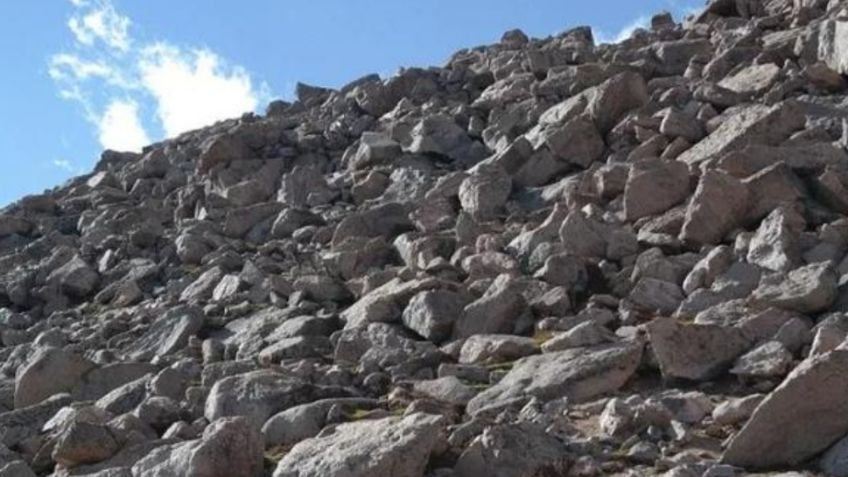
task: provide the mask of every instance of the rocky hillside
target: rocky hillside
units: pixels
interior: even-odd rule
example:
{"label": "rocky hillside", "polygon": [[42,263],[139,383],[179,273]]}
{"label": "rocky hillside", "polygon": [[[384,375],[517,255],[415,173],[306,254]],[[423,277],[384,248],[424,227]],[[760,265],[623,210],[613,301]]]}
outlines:
{"label": "rocky hillside", "polygon": [[497,44],[457,52],[443,67],[405,69],[389,80],[369,75],[337,91],[299,84],[296,103],[273,102],[263,116],[248,115],[147,147],[142,154],[105,152],[93,172],[41,195],[26,197],[2,211],[0,224],[0,477],[499,477],[610,476],[731,477],[776,471],[788,476],[848,476],[848,5],[842,0],[716,0],[682,26],[664,13],[620,45],[596,45],[590,28],[576,28],[542,40],[511,30]]}

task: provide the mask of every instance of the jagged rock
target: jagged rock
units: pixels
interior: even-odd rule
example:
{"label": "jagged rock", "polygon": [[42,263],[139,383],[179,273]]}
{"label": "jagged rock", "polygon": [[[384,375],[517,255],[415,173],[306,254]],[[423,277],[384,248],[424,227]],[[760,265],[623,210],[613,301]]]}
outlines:
{"label": "jagged rock", "polygon": [[568,450],[565,443],[544,431],[539,425],[531,423],[505,424],[489,427],[466,448],[459,458],[454,469],[454,475],[461,477],[487,476],[498,477],[525,475],[565,475],[571,467],[575,458]]}
{"label": "jagged rock", "polygon": [[742,429],[731,440],[722,457],[722,462],[750,469],[757,469],[796,465],[818,454],[829,447],[848,432],[848,420],[844,401],[840,397],[848,388],[848,380],[842,371],[848,363],[848,351],[836,350],[829,353],[809,358],[793,370],[780,386],[765,398]]}
{"label": "jagged rock", "polygon": [[25,219],[19,217],[3,214],[5,215],[0,215],[0,237],[5,237],[13,235],[27,235],[32,229],[34,225]]}
{"label": "jagged rock", "polygon": [[684,222],[680,234],[680,239],[699,244],[715,244],[719,242],[735,227],[741,224],[747,212],[749,192],[747,188],[743,183],[732,177],[716,171],[708,171],[702,176],[696,191],[687,208]]}
{"label": "jagged rock", "polygon": [[772,306],[802,313],[810,314],[820,312],[828,308],[836,298],[837,290],[837,278],[835,273],[828,263],[814,264],[796,269],[783,276],[777,274],[771,277],[764,277],[760,285],[751,296],[752,300]]}
{"label": "jagged rock", "polygon": [[627,220],[636,220],[643,217],[659,214],[684,201],[690,191],[688,166],[681,162],[656,159],[636,162],[631,166],[624,193],[624,209]]}
{"label": "jagged rock", "polygon": [[55,282],[59,284],[64,292],[75,298],[85,298],[93,292],[98,284],[100,277],[98,273],[79,257],[76,256],[50,274],[47,279],[50,282]]}
{"label": "jagged rock", "polygon": [[644,79],[638,73],[630,72],[625,72],[613,77],[597,87],[586,109],[600,131],[604,134],[610,131],[619,121],[625,113],[644,106],[649,100]]}
{"label": "jagged rock", "polygon": [[677,160],[691,164],[697,164],[743,146],[756,145],[777,146],[794,132],[804,126],[804,117],[797,103],[791,102],[782,102],[774,106],[753,105],[742,108],[729,117],[713,132],[703,140],[679,156]]}
{"label": "jagged rock", "polygon": [[490,218],[504,206],[511,192],[512,181],[502,168],[496,167],[479,168],[475,173],[468,176],[461,184],[458,192],[461,205],[464,210],[478,218]]}
{"label": "jagged rock", "polygon": [[207,172],[216,166],[225,165],[233,161],[249,158],[250,154],[249,149],[239,136],[232,134],[225,134],[208,138],[201,146],[202,151],[197,160],[197,168],[199,173]]}
{"label": "jagged rock", "polygon": [[457,339],[470,337],[476,334],[503,333],[509,333],[513,332],[518,320],[527,308],[527,302],[518,288],[518,284],[508,275],[500,275],[490,286],[482,297],[467,305],[454,325],[453,338]]}
{"label": "jagged rock", "polygon": [[761,378],[777,378],[785,375],[793,361],[792,355],[783,344],[777,341],[771,341],[761,345],[742,356],[737,359],[730,373],[738,376],[742,378],[752,379]]}
{"label": "jagged rock", "polygon": [[446,290],[434,290],[430,291],[423,291],[415,295],[409,302],[403,312],[401,319],[404,325],[421,336],[435,343],[441,343],[450,337],[455,323],[461,314],[464,307],[468,300],[457,293]]}
{"label": "jagged rock", "polygon": [[586,401],[603,394],[617,390],[627,382],[636,370],[642,356],[643,343],[638,342],[607,345],[596,347],[576,349],[533,356],[519,360],[509,372],[497,384],[481,393],[469,402],[467,409],[469,413],[475,413],[485,408],[500,405],[515,399],[535,397],[544,401],[564,397],[575,402]]}
{"label": "jagged rock", "polygon": [[100,462],[109,458],[118,451],[119,445],[114,435],[106,426],[87,422],[80,420],[76,420],[69,424],[59,435],[52,453],[52,458],[58,463],[66,467],[74,467],[84,464],[90,464]]}
{"label": "jagged rock", "polygon": [[748,248],[747,261],[773,271],[786,273],[797,267],[801,261],[798,239],[794,226],[786,210],[778,207],[762,221],[751,241]]}
{"label": "jagged rock", "polygon": [[463,364],[471,364],[491,362],[506,362],[515,360],[538,352],[538,344],[531,338],[508,335],[482,335],[478,334],[470,337],[464,342],[460,351],[459,362]]}
{"label": "jagged rock", "polygon": [[441,417],[422,414],[413,414],[403,418],[390,417],[384,419],[341,424],[316,437],[302,441],[293,447],[279,463],[273,477],[368,477],[376,475],[390,475],[398,477],[417,477],[423,475],[430,456],[441,448],[445,433],[444,422]]}
{"label": "jagged rock", "polygon": [[770,89],[778,80],[781,70],[778,65],[771,63],[752,65],[722,80],[718,85],[740,94],[754,96],[762,95]]}
{"label": "jagged rock", "polygon": [[293,407],[274,415],[266,421],[262,428],[262,433],[265,439],[265,445],[268,447],[293,445],[305,439],[317,436],[328,422],[328,414],[331,409],[339,407],[348,410],[352,413],[377,407],[378,403],[374,399],[356,398],[336,398],[334,399],[326,399]]}
{"label": "jagged rock", "polygon": [[375,322],[394,322],[399,320],[409,300],[420,292],[444,287],[443,283],[438,280],[430,278],[420,279],[404,282],[400,279],[396,278],[373,290],[344,311],[341,315],[341,319],[345,322],[346,329],[364,325]]}
{"label": "jagged rock", "polygon": [[198,309],[190,307],[184,307],[171,310],[152,324],[145,334],[132,342],[124,351],[129,358],[135,360],[147,360],[157,356],[165,356],[180,350],[186,346],[190,337],[197,334],[204,324],[204,318]]}
{"label": "jagged rock", "polygon": [[262,473],[264,446],[262,436],[258,431],[247,419],[236,417],[215,420],[205,429],[201,438],[183,443],[167,445],[156,448],[132,466],[132,475],[140,477],[154,477],[170,475],[221,477],[252,477]]}
{"label": "jagged rock", "polygon": [[658,318],[647,325],[648,339],[664,378],[668,380],[683,379],[698,381],[710,379],[727,370],[737,358],[751,347],[751,341],[740,329],[713,325],[683,324],[672,318]]}
{"label": "jagged rock", "polygon": [[85,374],[94,368],[95,364],[78,354],[61,349],[48,347],[40,349],[17,371],[15,382],[14,404],[16,409],[34,405],[56,394],[71,391],[80,381]]}
{"label": "jagged rock", "polygon": [[258,429],[266,422],[269,417],[290,407],[324,398],[337,397],[344,397],[345,390],[318,386],[268,370],[262,370],[224,378],[216,382],[210,391],[205,404],[204,416],[211,422],[223,417],[244,416],[252,426]]}

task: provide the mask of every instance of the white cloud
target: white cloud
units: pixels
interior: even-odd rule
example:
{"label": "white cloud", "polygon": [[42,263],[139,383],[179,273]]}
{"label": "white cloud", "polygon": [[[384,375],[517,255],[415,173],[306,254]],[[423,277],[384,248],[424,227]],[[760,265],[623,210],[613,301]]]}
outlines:
{"label": "white cloud", "polygon": [[255,90],[250,75],[241,67],[228,65],[215,53],[206,49],[187,52],[168,44],[158,43],[143,49],[139,63],[141,83],[156,100],[158,116],[167,135],[172,136],[194,129],[209,125],[220,119],[235,117],[249,111],[255,111],[262,93]]}
{"label": "white cloud", "polygon": [[71,163],[71,162],[65,159],[55,159],[52,164],[59,168],[70,172],[73,172],[75,169]]}
{"label": "white cloud", "polygon": [[157,123],[166,136],[173,136],[254,110],[270,97],[266,83],[256,83],[244,68],[230,63],[210,49],[176,46],[166,41],[148,42],[133,36],[132,20],[116,10],[112,0],[68,0],[75,10],[67,24],[75,41],[72,50],[52,55],[47,71],[58,87],[61,98],[78,103],[82,108],[84,116],[95,128],[96,135],[104,148],[126,150],[138,150],[150,141],[149,131],[155,130]]}
{"label": "white cloud", "polygon": [[596,38],[599,43],[619,43],[630,38],[637,29],[645,29],[650,27],[650,18],[646,16],[641,16],[636,19],[622,28],[618,33],[611,35],[603,31],[597,31]]}
{"label": "white cloud", "polygon": [[83,45],[93,46],[98,39],[102,41],[109,47],[121,51],[127,51],[130,47],[131,41],[129,35],[129,30],[131,23],[129,18],[117,12],[110,0],[98,0],[93,3],[82,0],[71,0],[72,4],[82,11],[78,12],[69,19],[68,26],[75,36],[76,40]]}
{"label": "white cloud", "polygon": [[113,100],[107,107],[100,118],[98,125],[98,135],[101,145],[107,149],[138,152],[146,145],[151,142],[139,118],[139,105],[133,100]]}

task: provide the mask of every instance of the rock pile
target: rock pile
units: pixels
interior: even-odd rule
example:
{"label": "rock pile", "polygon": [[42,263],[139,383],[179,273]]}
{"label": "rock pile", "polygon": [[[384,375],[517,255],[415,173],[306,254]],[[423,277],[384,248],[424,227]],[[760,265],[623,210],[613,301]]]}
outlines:
{"label": "rock pile", "polygon": [[48,476],[125,477],[473,477],[604,476],[729,477],[776,470],[788,476],[848,476],[848,26],[848,7],[840,0],[716,0],[680,25],[665,13],[618,45],[597,44],[586,26],[540,40],[512,30],[497,44],[457,52],[444,67],[405,69],[389,80],[369,75],[338,90],[299,85],[295,103],[273,102],[264,117],[249,114],[148,147],[140,154],[106,151],[92,173],[38,196],[26,197],[0,212],[0,477]]}

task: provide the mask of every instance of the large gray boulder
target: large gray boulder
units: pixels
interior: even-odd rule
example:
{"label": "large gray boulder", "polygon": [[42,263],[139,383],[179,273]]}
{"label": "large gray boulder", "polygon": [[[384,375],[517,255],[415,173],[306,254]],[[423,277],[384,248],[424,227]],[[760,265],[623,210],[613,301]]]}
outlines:
{"label": "large gray boulder", "polygon": [[225,417],[243,416],[258,430],[270,416],[294,406],[330,397],[344,397],[350,393],[342,389],[319,386],[269,370],[261,370],[224,378],[217,381],[211,389],[205,403],[204,416],[210,421]]}
{"label": "large gray boulder", "polygon": [[293,447],[278,464],[272,477],[367,477],[380,476],[405,477],[422,477],[432,454],[442,449],[446,437],[445,423],[442,417],[423,414],[413,414],[402,418],[394,417],[341,424],[326,430],[316,437],[302,441]]}
{"label": "large gray boulder", "polygon": [[659,318],[646,325],[650,345],[664,378],[668,380],[681,379],[699,381],[712,378],[729,369],[736,359],[751,347],[753,343],[740,328],[712,325],[684,324],[672,318]]}
{"label": "large gray boulder", "polygon": [[640,342],[625,342],[588,348],[580,348],[528,357],[517,361],[512,368],[497,384],[481,393],[469,402],[467,409],[471,414],[488,407],[501,405],[518,398],[529,398],[534,397],[544,401],[565,397],[574,402],[586,401],[609,392],[615,391],[622,387],[635,372],[641,360],[644,345]]}
{"label": "large gray boulder", "polygon": [[831,352],[809,358],[796,367],[783,382],[759,405],[743,428],[732,438],[722,457],[722,462],[750,469],[759,469],[798,465],[822,452],[848,433],[848,402],[843,398],[848,390],[848,375],[844,372],[848,364],[848,350],[838,349]]}
{"label": "large gray boulder", "polygon": [[48,347],[39,349],[16,374],[14,400],[15,408],[22,408],[36,404],[56,394],[73,390],[81,381],[84,375],[94,368],[95,364],[79,354],[57,348]]}
{"label": "large gray boulder", "polygon": [[235,417],[213,421],[204,431],[200,439],[158,447],[132,466],[133,477],[162,477],[171,476],[214,477],[255,477],[262,474],[264,447],[262,436],[249,420],[241,417]]}

